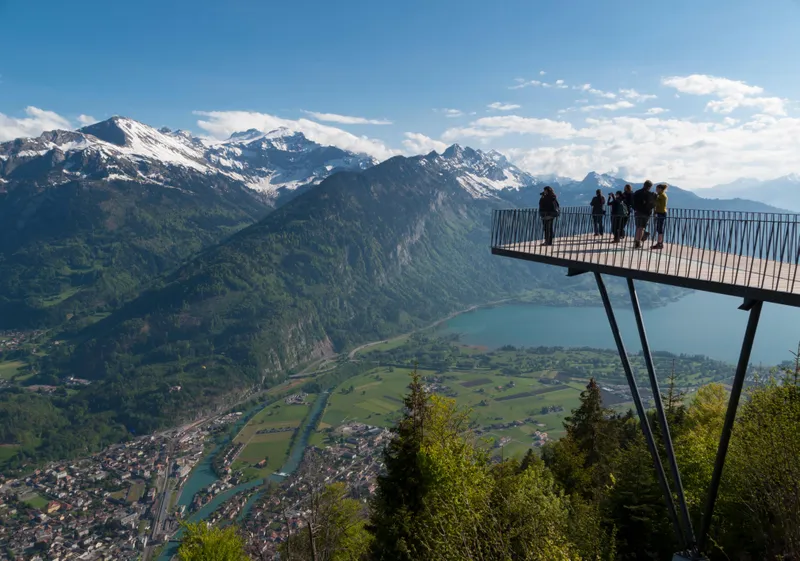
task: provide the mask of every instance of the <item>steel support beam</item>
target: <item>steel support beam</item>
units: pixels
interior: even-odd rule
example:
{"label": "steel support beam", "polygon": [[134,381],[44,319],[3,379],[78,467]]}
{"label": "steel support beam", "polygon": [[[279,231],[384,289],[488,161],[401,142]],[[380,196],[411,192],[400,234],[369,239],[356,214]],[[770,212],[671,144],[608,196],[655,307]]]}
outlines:
{"label": "steel support beam", "polygon": [[643,405],[622,338],[605,285],[600,274],[595,272],[595,277],[607,315],[608,319],[637,411],[645,438],[654,463],[658,478],[679,543],[684,544],[686,539],[677,516],[671,491],[658,452],[650,425]]}
{"label": "steel support beam", "polygon": [[750,359],[751,352],[763,304],[761,301],[745,301],[740,308],[750,310],[746,329],[733,382],[727,410],[706,503],[699,538],[699,545],[700,551],[704,551],[707,542],[714,510],[735,419]]}
{"label": "steel support beam", "polygon": [[640,306],[633,279],[628,278],[627,282],[633,309],[641,342],[643,354],[650,382],[652,392],[665,449],[678,498],[686,540],[685,546],[687,550],[696,554],[696,540],[683,488],[667,420],[662,401],[659,384],[656,376],[651,352],[644,324]]}

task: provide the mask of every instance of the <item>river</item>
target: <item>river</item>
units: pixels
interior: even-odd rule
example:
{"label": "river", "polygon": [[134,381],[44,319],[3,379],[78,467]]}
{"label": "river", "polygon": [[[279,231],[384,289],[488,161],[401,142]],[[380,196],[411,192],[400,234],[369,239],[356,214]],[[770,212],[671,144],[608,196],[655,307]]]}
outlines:
{"label": "river", "polygon": [[[603,307],[550,307],[538,305],[513,304],[480,309],[460,315],[441,324],[438,333],[460,333],[462,343],[496,348],[504,345],[615,348],[614,342]],[[748,313],[737,309],[742,299],[709,293],[691,292],[686,297],[662,307],[644,310],[643,315],[651,348],[655,351],[666,351],[678,354],[703,354],[715,359],[736,362],[743,337]],[[800,309],[765,302],[751,357],[752,364],[771,365],[792,359],[800,341]],[[641,348],[629,298],[623,298],[612,302],[628,352],[638,352]]]}
{"label": "river", "polygon": [[[286,474],[292,474],[298,467],[302,459],[310,437],[314,431],[329,396],[329,393],[323,393],[316,400],[310,409],[307,419],[303,426],[280,471]],[[183,489],[178,504],[188,506],[194,498],[195,494],[218,479],[211,465],[214,455],[229,442],[231,438],[227,438],[204,457],[192,472]],[[188,517],[188,522],[197,522],[208,517],[234,494],[262,485],[268,480],[277,483],[284,478],[273,473],[267,479],[259,479],[240,484],[217,495],[205,505]],[[167,545],[159,556],[158,561],[168,561],[176,553],[182,531],[179,531]],[[245,413],[230,432],[234,437],[254,414],[264,408],[263,403]],[[243,520],[262,492],[259,491],[247,502],[236,520]]]}

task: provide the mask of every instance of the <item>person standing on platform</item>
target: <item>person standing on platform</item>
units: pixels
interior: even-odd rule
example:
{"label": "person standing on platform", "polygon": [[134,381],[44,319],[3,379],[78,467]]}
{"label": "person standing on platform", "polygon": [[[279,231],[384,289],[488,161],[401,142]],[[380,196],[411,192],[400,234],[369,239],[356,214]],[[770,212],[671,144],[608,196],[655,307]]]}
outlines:
{"label": "person standing on platform", "polygon": [[602,236],[604,233],[604,221],[605,211],[604,207],[606,201],[602,194],[600,189],[597,189],[595,197],[591,200],[590,204],[592,209],[592,218],[593,222],[594,236]]}
{"label": "person standing on platform", "polygon": [[623,191],[623,199],[624,203],[627,208],[622,229],[622,234],[621,238],[625,238],[627,235],[627,228],[630,221],[630,217],[633,212],[633,192],[632,188],[630,184],[626,184]]}
{"label": "person standing on platform", "polygon": [[645,180],[642,188],[636,191],[633,195],[633,206],[635,214],[635,224],[636,228],[634,242],[634,248],[641,248],[643,237],[646,229],[655,205],[655,194],[651,191],[653,183],[649,180]]}
{"label": "person standing on platform", "polygon": [[628,216],[628,209],[625,203],[623,193],[618,190],[616,196],[611,199],[612,202],[609,205],[611,209],[611,223],[613,239],[611,243],[619,243],[620,239],[624,236],[624,225]]}
{"label": "person standing on platform", "polygon": [[654,210],[655,214],[655,223],[657,235],[657,243],[650,248],[653,250],[659,250],[663,249],[664,232],[667,215],[667,206],[668,198],[666,192],[668,185],[666,184],[659,184],[656,188],[656,193]]}
{"label": "person standing on platform", "polygon": [[540,196],[539,207],[540,216],[542,220],[544,233],[544,242],[540,245],[547,246],[552,246],[554,237],[554,223],[560,212],[560,206],[555,193],[552,187],[546,186]]}

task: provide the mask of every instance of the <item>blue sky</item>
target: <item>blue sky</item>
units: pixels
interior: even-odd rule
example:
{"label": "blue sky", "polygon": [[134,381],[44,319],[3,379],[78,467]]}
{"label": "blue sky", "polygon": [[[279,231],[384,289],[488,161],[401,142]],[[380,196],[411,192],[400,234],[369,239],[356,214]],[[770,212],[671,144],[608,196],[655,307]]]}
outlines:
{"label": "blue sky", "polygon": [[[346,134],[369,138],[363,145],[380,156],[437,148],[452,142],[500,149],[529,171],[580,175],[591,170],[675,178],[679,184],[702,187],[747,175],[764,178],[800,171],[800,105],[800,0],[767,0],[759,5],[741,0],[647,2],[628,0],[545,2],[539,0],[486,2],[416,1],[385,3],[360,1],[222,2],[172,0],[128,2],[0,0],[0,67],[0,140],[60,124],[79,126],[79,117],[103,119],[119,113],[155,126],[189,129],[200,134],[220,135],[249,123],[262,128],[286,120],[327,142],[360,146]],[[339,115],[393,124],[355,124]],[[543,83],[519,87],[520,81]],[[493,102],[507,107],[490,109]]]}

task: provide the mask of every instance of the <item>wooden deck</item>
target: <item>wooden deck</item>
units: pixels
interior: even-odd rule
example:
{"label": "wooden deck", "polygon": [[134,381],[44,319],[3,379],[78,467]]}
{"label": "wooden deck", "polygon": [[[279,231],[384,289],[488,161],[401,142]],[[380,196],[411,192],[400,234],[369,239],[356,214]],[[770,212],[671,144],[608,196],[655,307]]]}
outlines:
{"label": "wooden deck", "polygon": [[596,237],[591,234],[556,238],[552,246],[541,246],[541,240],[511,244],[496,245],[491,251],[496,254],[566,267],[576,271],[592,271],[691,288],[796,306],[800,306],[800,281],[797,264],[761,259],[684,245],[665,243],[663,250],[651,250],[652,239],[643,244],[643,249],[635,249],[631,238],[624,239],[618,244],[612,244],[610,235]]}

